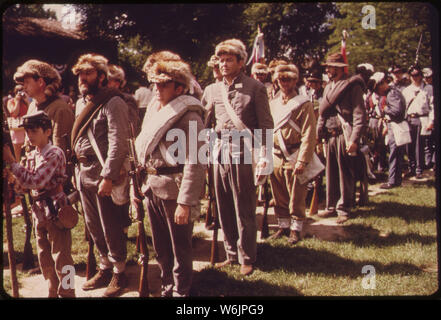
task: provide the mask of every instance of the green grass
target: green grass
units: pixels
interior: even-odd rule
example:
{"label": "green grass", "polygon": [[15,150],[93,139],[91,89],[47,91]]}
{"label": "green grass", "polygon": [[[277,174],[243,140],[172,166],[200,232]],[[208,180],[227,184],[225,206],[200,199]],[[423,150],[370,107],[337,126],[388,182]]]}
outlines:
{"label": "green grass", "polygon": [[[210,267],[194,273],[192,295],[201,297],[244,296],[291,296],[312,296],[316,297],[329,296],[429,296],[438,290],[438,271],[436,208],[436,190],[433,179],[426,182],[408,184],[371,197],[368,205],[356,208],[353,213],[353,217],[343,227],[347,237],[332,241],[326,241],[311,237],[306,238],[295,246],[289,246],[285,239],[269,241],[258,244],[258,256],[254,273],[250,276],[245,278],[239,274],[239,266],[231,266],[221,271]],[[84,237],[84,227],[82,216],[79,223],[72,231],[73,241],[72,249],[74,261],[78,270],[85,270],[87,247]],[[14,218],[13,222],[14,234],[14,247],[17,252],[17,262],[22,261],[24,234],[21,230],[24,223],[22,218]],[[137,258],[135,242],[137,229],[134,223],[129,229],[128,254],[128,263],[135,263]],[[372,265],[375,269],[375,289],[364,289],[362,285],[365,275],[361,272],[364,265]],[[5,277],[4,284],[6,291],[10,292],[9,278]],[[28,275],[18,270],[18,280]],[[148,234],[150,234],[147,217],[144,223]],[[198,241],[204,235],[194,234],[194,240]],[[155,255],[149,244],[150,258]],[[35,241],[33,237],[32,242],[35,255]],[[7,261],[7,255],[3,254],[3,261]]]}

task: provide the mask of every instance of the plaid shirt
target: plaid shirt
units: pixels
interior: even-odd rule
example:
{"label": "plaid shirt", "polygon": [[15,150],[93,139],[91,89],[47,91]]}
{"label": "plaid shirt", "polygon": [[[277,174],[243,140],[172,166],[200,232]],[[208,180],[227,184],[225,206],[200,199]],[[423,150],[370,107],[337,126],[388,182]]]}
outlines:
{"label": "plaid shirt", "polygon": [[[54,146],[49,142],[40,152],[36,149],[31,152],[27,158],[25,167],[17,163],[11,164],[11,169],[21,189],[27,189],[36,190],[40,192],[47,190],[52,190],[65,181],[67,177],[66,172],[66,162],[64,152],[58,147]],[[38,220],[50,218],[52,215],[44,201],[35,201],[32,209]],[[67,204],[67,198],[63,191],[51,197],[53,201],[56,210],[61,207]]]}

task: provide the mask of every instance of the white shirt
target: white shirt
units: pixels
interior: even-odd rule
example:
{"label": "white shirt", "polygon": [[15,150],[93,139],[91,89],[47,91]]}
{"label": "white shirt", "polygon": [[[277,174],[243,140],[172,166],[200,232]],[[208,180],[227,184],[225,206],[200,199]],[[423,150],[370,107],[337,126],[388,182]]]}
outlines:
{"label": "white shirt", "polygon": [[412,83],[412,84],[405,88],[402,92],[404,97],[406,101],[407,115],[415,113],[419,115],[428,115],[430,111],[429,104],[429,100],[427,92],[426,93],[424,82],[419,87]]}
{"label": "white shirt", "polygon": [[153,95],[152,91],[149,88],[142,86],[135,91],[134,97],[138,105],[138,108],[147,108],[148,105]]}

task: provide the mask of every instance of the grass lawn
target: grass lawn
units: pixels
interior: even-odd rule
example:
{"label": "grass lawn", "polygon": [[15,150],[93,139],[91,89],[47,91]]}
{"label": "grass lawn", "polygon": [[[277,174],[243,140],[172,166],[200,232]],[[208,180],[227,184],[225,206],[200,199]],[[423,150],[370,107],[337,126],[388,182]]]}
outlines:
{"label": "grass lawn", "polygon": [[[370,198],[368,205],[354,209],[353,218],[342,226],[346,236],[329,242],[312,237],[307,237],[295,246],[291,246],[283,239],[258,243],[258,255],[255,272],[250,276],[245,278],[240,275],[238,266],[230,266],[221,271],[208,267],[194,273],[192,295],[201,297],[244,296],[259,296],[263,297],[278,296],[305,296],[309,297],[336,296],[430,296],[438,290],[438,266],[436,189],[434,177],[426,181],[407,184]],[[72,253],[77,269],[85,269],[87,247],[84,237],[84,225],[81,217],[79,224],[72,230],[73,242]],[[17,262],[21,263],[24,241],[23,218],[13,218],[14,245]],[[135,245],[136,233],[136,224],[129,227],[128,258],[129,263],[135,263],[137,257]],[[5,290],[10,293],[10,277],[5,277],[3,282]],[[18,280],[29,275],[18,270]],[[149,244],[150,256],[154,256],[153,247]],[[3,252],[3,261],[7,264],[7,254]],[[32,242],[34,253],[36,255],[35,241],[33,237]],[[148,233],[149,226],[146,218],[145,225]],[[6,248],[6,235],[4,231],[4,247]]]}

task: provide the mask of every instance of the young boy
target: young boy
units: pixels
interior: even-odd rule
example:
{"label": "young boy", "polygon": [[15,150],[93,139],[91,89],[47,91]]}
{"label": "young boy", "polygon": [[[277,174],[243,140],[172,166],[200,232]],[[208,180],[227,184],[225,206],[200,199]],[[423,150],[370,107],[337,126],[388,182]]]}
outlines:
{"label": "young boy", "polygon": [[63,281],[63,277],[69,275],[69,269],[64,266],[73,267],[73,260],[71,254],[71,233],[69,229],[64,228],[57,216],[59,209],[65,207],[68,203],[66,195],[63,191],[62,185],[67,177],[65,173],[66,167],[65,155],[59,147],[53,146],[49,139],[52,133],[52,124],[46,113],[40,111],[34,114],[23,117],[23,126],[32,146],[37,147],[28,156],[25,167],[17,163],[8,146],[3,146],[3,159],[15,177],[19,189],[31,189],[31,195],[34,200],[32,208],[35,230],[39,264],[44,278],[48,281],[49,293],[48,298],[67,297],[75,297],[75,292],[71,281]]}

